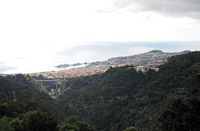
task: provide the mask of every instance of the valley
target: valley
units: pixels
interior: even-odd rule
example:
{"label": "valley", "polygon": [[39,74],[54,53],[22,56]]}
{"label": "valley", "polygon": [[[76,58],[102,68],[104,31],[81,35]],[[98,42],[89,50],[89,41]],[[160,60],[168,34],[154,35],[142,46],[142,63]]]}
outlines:
{"label": "valley", "polygon": [[[124,61],[125,57],[108,59],[115,64],[104,65],[99,63],[97,64],[108,68],[98,72],[68,75],[64,74],[62,77],[55,73],[53,75],[49,72],[30,74],[2,75],[0,78],[0,129],[4,129],[25,131],[30,127],[32,128],[42,126],[41,128],[56,131],[70,130],[81,131],[92,131],[96,130],[113,131],[126,131],[129,129],[133,129],[137,131],[170,131],[175,129],[180,130],[184,127],[185,131],[192,129],[195,131],[200,128],[198,120],[199,115],[200,93],[200,53],[196,52],[164,53],[160,51],[153,51],[133,56],[134,60],[139,57],[143,59],[136,63],[123,64],[119,61]],[[76,72],[81,72],[83,68],[96,67],[97,65],[93,65],[72,69]],[[187,119],[193,119],[192,128],[190,122]],[[171,127],[171,122],[177,123]],[[37,120],[31,116],[38,116]],[[175,114],[175,118],[170,116]],[[40,119],[45,119],[45,123]],[[183,111],[182,107],[186,108]]]}

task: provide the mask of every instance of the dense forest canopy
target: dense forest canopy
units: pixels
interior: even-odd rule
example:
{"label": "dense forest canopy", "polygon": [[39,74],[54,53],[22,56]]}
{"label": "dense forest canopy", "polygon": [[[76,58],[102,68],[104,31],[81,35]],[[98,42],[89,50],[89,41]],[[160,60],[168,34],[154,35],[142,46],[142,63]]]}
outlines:
{"label": "dense forest canopy", "polygon": [[83,131],[81,130],[88,131],[93,131],[94,129],[87,124],[83,122],[77,120],[73,118],[69,118],[60,110],[58,105],[56,101],[49,96],[46,92],[42,92],[39,88],[41,87],[29,76],[25,76],[20,74],[13,76],[4,76],[0,77],[0,130],[3,131],[61,131],[72,130]]}
{"label": "dense forest canopy", "polygon": [[66,88],[68,89],[62,96],[58,97],[59,104],[63,110],[66,114],[88,122],[93,125],[98,129],[111,130],[120,130],[124,129],[129,126],[133,126],[139,129],[149,129],[154,121],[161,113],[166,108],[165,106],[168,100],[173,98],[182,99],[186,98],[195,97],[199,100],[200,76],[200,52],[193,52],[183,55],[175,56],[170,58],[166,64],[160,66],[159,71],[149,70],[145,73],[141,72],[137,72],[132,66],[127,66],[115,68],[111,68],[106,72],[102,74],[85,77],[73,78],[69,80],[66,84]]}

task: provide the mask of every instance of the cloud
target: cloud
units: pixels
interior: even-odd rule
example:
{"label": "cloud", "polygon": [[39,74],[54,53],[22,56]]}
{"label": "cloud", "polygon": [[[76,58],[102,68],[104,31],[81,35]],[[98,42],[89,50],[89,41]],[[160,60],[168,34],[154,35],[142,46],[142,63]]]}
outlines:
{"label": "cloud", "polygon": [[164,14],[173,16],[188,17],[193,18],[200,19],[200,0],[115,0],[114,3],[115,7],[119,9],[127,8],[130,11],[156,11],[156,12]]}
{"label": "cloud", "polygon": [[4,73],[8,71],[13,70],[16,68],[14,67],[7,66],[3,65],[0,65],[0,73]]}

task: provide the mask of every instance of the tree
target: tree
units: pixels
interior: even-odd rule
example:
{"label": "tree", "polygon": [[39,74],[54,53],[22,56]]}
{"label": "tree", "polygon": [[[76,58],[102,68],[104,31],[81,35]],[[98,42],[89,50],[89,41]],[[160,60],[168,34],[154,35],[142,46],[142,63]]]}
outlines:
{"label": "tree", "polygon": [[11,121],[10,120],[10,124],[15,130],[16,131],[56,131],[57,129],[56,130],[57,123],[54,119],[53,117],[52,117],[48,114],[43,112],[35,111],[32,111],[28,112],[24,114],[23,114],[16,118]]}
{"label": "tree", "polygon": [[135,127],[134,126],[130,126],[125,129],[122,131],[137,131]]}
{"label": "tree", "polygon": [[66,118],[62,123],[58,125],[58,130],[61,131],[94,131],[94,129],[90,126],[87,124],[83,122],[77,121],[76,119],[72,118]]}
{"label": "tree", "polygon": [[0,130],[3,131],[14,131],[14,130],[9,123],[12,119],[12,118],[4,116],[5,117],[1,117],[0,120]]}
{"label": "tree", "polygon": [[168,106],[161,114],[157,121],[158,123],[159,121],[159,130],[162,131],[199,131],[200,127],[200,99],[196,98],[188,98],[190,99],[183,100],[181,99],[173,100]]}

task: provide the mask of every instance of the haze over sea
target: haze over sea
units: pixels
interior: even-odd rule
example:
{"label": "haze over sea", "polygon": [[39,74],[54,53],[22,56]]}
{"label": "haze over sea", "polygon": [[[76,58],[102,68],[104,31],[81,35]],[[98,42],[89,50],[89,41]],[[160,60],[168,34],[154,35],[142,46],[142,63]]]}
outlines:
{"label": "haze over sea", "polygon": [[155,49],[157,50],[161,50],[165,52],[177,52],[187,50],[195,51],[196,50],[200,50],[200,42],[196,42],[192,41],[191,42],[171,41],[167,41],[163,42],[159,41],[155,42],[89,42],[68,47],[63,45],[63,46],[50,45],[45,48],[40,48],[40,46],[34,47],[35,50],[31,50],[27,47],[22,48],[21,52],[17,54],[13,54],[5,59],[0,59],[0,73],[27,73],[58,70],[55,66],[62,64],[69,64],[87,62],[92,62],[105,60],[112,57],[124,56],[133,55],[150,51]]}

